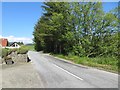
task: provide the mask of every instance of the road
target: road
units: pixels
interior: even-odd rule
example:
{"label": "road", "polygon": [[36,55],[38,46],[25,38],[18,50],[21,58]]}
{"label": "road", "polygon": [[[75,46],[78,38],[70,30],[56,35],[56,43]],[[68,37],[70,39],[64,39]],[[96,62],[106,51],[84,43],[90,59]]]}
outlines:
{"label": "road", "polygon": [[75,65],[62,60],[57,59],[47,54],[39,53],[40,52],[29,51],[28,54],[29,58],[32,60],[33,64],[37,70],[42,81],[42,83],[44,88],[118,88],[118,75],[113,73],[108,72],[96,69],[88,67],[80,66]]}

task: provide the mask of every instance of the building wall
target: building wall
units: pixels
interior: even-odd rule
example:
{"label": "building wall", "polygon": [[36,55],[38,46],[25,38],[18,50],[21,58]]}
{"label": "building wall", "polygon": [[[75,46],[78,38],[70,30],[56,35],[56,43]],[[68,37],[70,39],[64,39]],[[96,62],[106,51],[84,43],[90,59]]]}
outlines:
{"label": "building wall", "polygon": [[8,43],[8,40],[4,38],[1,38],[0,41],[0,43],[2,47],[6,47]]}

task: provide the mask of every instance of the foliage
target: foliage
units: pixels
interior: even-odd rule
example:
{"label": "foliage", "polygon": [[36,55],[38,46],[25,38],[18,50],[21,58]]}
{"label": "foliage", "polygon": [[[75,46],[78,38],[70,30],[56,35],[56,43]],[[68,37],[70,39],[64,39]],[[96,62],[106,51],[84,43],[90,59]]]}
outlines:
{"label": "foliage", "polygon": [[9,55],[13,52],[17,52],[17,54],[25,54],[29,51],[27,50],[34,50],[34,45],[23,45],[25,46],[21,46],[18,50],[18,48],[11,49],[5,48],[1,48],[0,52],[1,51],[3,52],[0,53],[2,58],[7,59],[11,59],[7,56]]}
{"label": "foliage", "polygon": [[22,42],[17,42],[18,45],[24,45],[24,43]]}
{"label": "foliage", "polygon": [[2,58],[7,56],[8,54],[8,50],[5,48],[3,48],[2,51]]}
{"label": "foliage", "polygon": [[29,50],[34,51],[34,44],[30,44],[32,45],[25,45],[20,48],[23,48]]}
{"label": "foliage", "polygon": [[17,52],[19,54],[25,54],[29,51],[27,50],[29,49],[25,48],[22,47],[18,49]]}
{"label": "foliage", "polygon": [[8,55],[12,53],[12,52],[16,52],[17,50],[17,48],[13,48],[15,49],[8,49]]}
{"label": "foliage", "polygon": [[85,57],[81,57],[73,55],[63,56],[65,55],[60,54],[56,55],[58,54],[53,54],[53,55],[61,58],[66,59],[78,64],[82,64],[88,66],[97,67],[97,68],[106,70],[118,73],[118,59],[115,57],[99,57],[91,58]]}
{"label": "foliage", "polygon": [[40,18],[35,26],[33,34],[34,36],[35,48],[37,51],[41,51],[42,50],[46,52],[68,55],[71,53],[71,54],[76,55],[82,57],[106,57],[110,56],[114,57],[118,56],[118,18],[116,14],[117,12],[116,8],[112,11],[105,13],[102,7],[102,3],[100,2],[71,2],[73,3],[65,2],[45,2],[43,6],[42,6],[45,12],[44,13],[42,17]]}

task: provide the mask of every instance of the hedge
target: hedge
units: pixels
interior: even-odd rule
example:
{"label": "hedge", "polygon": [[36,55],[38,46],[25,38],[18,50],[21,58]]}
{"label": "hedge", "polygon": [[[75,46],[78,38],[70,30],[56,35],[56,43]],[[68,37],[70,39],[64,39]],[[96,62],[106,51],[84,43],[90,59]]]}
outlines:
{"label": "hedge", "polygon": [[22,47],[18,49],[17,52],[19,54],[25,54],[29,51],[27,50],[29,49],[23,48]]}

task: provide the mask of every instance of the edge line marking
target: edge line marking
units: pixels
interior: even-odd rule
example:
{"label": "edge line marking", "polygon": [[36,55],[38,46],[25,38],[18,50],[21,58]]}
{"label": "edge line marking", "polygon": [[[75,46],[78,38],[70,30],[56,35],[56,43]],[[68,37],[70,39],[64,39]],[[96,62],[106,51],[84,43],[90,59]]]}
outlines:
{"label": "edge line marking", "polygon": [[60,69],[74,77],[80,80],[84,80],[83,79],[77,76],[66,70],[62,68],[61,67],[54,64],[53,63],[54,66]]}

